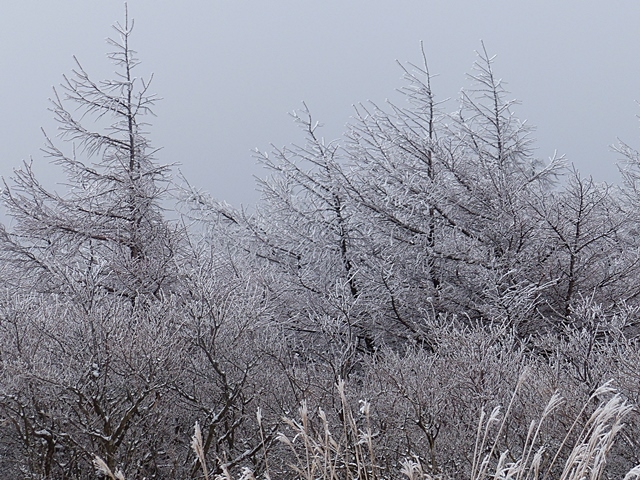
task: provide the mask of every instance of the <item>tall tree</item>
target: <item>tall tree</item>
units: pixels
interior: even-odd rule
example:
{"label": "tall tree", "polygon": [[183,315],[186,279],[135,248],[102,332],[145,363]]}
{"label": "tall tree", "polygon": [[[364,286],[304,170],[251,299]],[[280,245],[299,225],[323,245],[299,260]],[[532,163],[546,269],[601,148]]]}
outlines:
{"label": "tall tree", "polygon": [[557,158],[545,166],[532,156],[528,127],[512,113],[514,101],[508,99],[502,82],[493,71],[493,59],[482,47],[470,77],[474,86],[462,92],[460,109],[453,116],[440,113],[431,85],[431,76],[426,66],[406,72],[409,84],[405,91],[410,103],[405,109],[392,104],[389,112],[375,106],[360,109],[357,121],[349,133],[349,151],[356,170],[350,192],[361,208],[375,245],[367,260],[371,281],[379,285],[380,299],[386,297],[386,329],[395,328],[417,334],[425,312],[464,312],[475,318],[481,317],[515,321],[514,312],[535,297],[540,287],[528,281],[527,264],[531,249],[537,245],[537,226],[528,206],[533,187],[549,188],[563,163]]}
{"label": "tall tree", "polygon": [[370,317],[375,319],[377,334],[390,340],[397,336],[418,339],[423,337],[420,326],[423,309],[433,307],[440,309],[439,300],[441,289],[442,261],[435,253],[440,242],[442,223],[446,214],[439,203],[442,174],[439,136],[442,116],[431,85],[432,78],[425,57],[423,66],[402,67],[408,82],[402,91],[410,104],[405,107],[389,104],[389,111],[375,105],[358,107],[356,119],[347,133],[347,150],[353,167],[347,189],[358,210],[366,245],[360,253],[360,276],[366,279]]}
{"label": "tall tree", "polygon": [[52,162],[62,167],[67,177],[67,191],[60,194],[47,189],[36,177],[29,161],[16,171],[12,184],[3,190],[2,199],[15,225],[10,232],[3,228],[0,235],[0,248],[5,277],[28,289],[74,295],[87,304],[101,291],[134,299],[141,294],[159,295],[173,280],[172,261],[176,245],[169,224],[163,219],[161,203],[169,182],[168,167],[155,162],[146,130],[157,96],[149,92],[150,82],[136,77],[133,72],[140,63],[130,45],[133,23],[126,16],[124,24],[114,24],[118,37],[107,41],[114,49],[108,56],[117,68],[114,78],[95,82],[77,60],[72,75],[66,76],[59,90],[54,90],[51,109],[59,126],[59,138],[72,144],[67,152],[47,135],[45,152]]}
{"label": "tall tree", "polygon": [[459,111],[452,117],[453,122],[443,158],[443,169],[448,173],[443,202],[449,206],[449,227],[459,241],[450,244],[447,254],[459,258],[455,276],[450,278],[451,283],[457,286],[458,293],[451,299],[474,316],[518,322],[530,312],[522,307],[535,304],[535,299],[545,286],[530,279],[530,261],[539,245],[540,225],[530,206],[535,197],[534,192],[547,192],[564,169],[564,159],[553,157],[547,165],[533,156],[531,128],[514,114],[513,108],[518,102],[509,98],[503,82],[496,74],[494,68],[494,57],[490,56],[483,44],[469,77],[473,86],[468,90],[462,90]]}

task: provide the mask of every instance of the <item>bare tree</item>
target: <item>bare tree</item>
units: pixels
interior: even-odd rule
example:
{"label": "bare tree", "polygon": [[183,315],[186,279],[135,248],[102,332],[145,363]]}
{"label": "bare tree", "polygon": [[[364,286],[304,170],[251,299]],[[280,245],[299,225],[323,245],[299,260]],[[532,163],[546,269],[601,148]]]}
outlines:
{"label": "bare tree", "polygon": [[532,214],[529,200],[538,189],[548,190],[561,170],[563,160],[555,158],[546,166],[533,156],[529,128],[512,113],[515,100],[509,100],[502,83],[493,72],[493,60],[483,47],[471,73],[472,89],[462,91],[460,110],[451,116],[442,114],[431,85],[432,76],[426,66],[407,71],[409,107],[390,106],[388,112],[376,106],[359,108],[357,121],[350,130],[348,150],[355,168],[349,191],[359,206],[375,247],[367,257],[369,283],[378,285],[378,299],[386,298],[380,324],[419,339],[423,315],[463,311],[472,318],[517,323],[529,313],[523,308],[537,298],[543,286],[530,282],[528,268],[531,253],[539,244],[539,220]]}
{"label": "bare tree", "polygon": [[3,229],[0,236],[4,275],[15,283],[37,291],[70,294],[89,305],[97,292],[104,291],[134,299],[140,294],[160,295],[174,279],[172,262],[176,247],[169,224],[163,218],[160,203],[169,183],[168,168],[155,162],[153,150],[146,135],[147,121],[157,97],[149,91],[150,82],[136,77],[134,72],[139,63],[129,43],[134,22],[125,17],[125,23],[113,25],[118,37],[107,41],[114,49],[108,56],[117,68],[114,78],[95,82],[76,59],[75,70],[54,93],[51,109],[59,126],[59,138],[71,143],[70,153],[66,153],[47,135],[44,151],[53,163],[61,166],[68,178],[67,191],[61,194],[47,190],[35,176],[30,161],[17,170],[11,186],[5,184],[2,197],[9,214],[14,220],[13,231]]}
{"label": "bare tree", "polygon": [[424,341],[420,317],[441,311],[443,260],[437,253],[441,247],[443,223],[447,222],[447,212],[443,210],[442,197],[443,180],[441,137],[443,115],[432,88],[432,76],[425,57],[422,65],[401,66],[408,84],[402,90],[410,105],[405,107],[389,104],[388,111],[374,104],[359,106],[356,110],[356,120],[349,128],[346,147],[352,167],[347,190],[357,208],[358,216],[366,243],[360,251],[360,273],[370,298],[368,314],[374,319],[378,333],[390,341],[410,338],[414,341]]}
{"label": "bare tree", "polygon": [[[165,417],[170,410],[160,404],[171,400],[171,385],[178,380],[181,360],[177,316],[180,311],[173,295],[177,277],[175,258],[181,238],[163,215],[162,203],[170,180],[168,167],[156,164],[146,131],[156,96],[149,92],[149,83],[134,76],[139,63],[129,43],[134,23],[125,16],[125,22],[114,26],[118,38],[107,41],[114,50],[108,55],[117,68],[114,78],[95,82],[80,64],[54,94],[51,109],[59,126],[59,138],[72,144],[67,153],[46,135],[45,153],[67,176],[66,192],[60,194],[43,187],[28,162],[17,171],[10,187],[6,183],[1,195],[13,223],[13,229],[0,231],[0,266],[8,294],[2,300],[1,350],[4,356],[0,389],[0,411],[12,428],[9,436],[24,454],[15,464],[34,475],[82,478],[82,472],[89,471],[92,454],[99,452],[110,465],[136,463],[144,474],[157,472],[166,442],[150,442],[136,454],[150,432],[179,421]],[[171,426],[164,435],[170,444]]]}
{"label": "bare tree", "polygon": [[532,204],[533,209],[544,222],[539,228],[543,234],[538,256],[531,259],[531,277],[549,285],[539,307],[551,319],[559,320],[563,323],[570,321],[573,309],[581,300],[588,299],[610,306],[629,299],[634,271],[637,266],[632,249],[627,248],[626,227],[628,220],[624,215],[620,201],[608,185],[595,183],[592,178],[582,178],[576,170],[570,173],[566,187],[562,191],[542,192],[536,202]]}

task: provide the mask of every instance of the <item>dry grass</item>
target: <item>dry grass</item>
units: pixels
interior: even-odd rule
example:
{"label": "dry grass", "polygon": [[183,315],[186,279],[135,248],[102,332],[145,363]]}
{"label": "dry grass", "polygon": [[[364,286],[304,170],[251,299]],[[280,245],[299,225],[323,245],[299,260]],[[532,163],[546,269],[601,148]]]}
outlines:
{"label": "dry grass", "polygon": [[93,464],[98,474],[111,480],[125,480],[124,474],[118,469],[114,474],[107,464],[100,457],[96,455],[93,460]]}
{"label": "dry grass", "polygon": [[[531,422],[521,456],[517,460],[507,461],[510,455],[508,451],[502,452],[496,462],[498,443],[519,389],[526,380],[526,373],[520,379],[511,401],[504,415],[501,415],[499,406],[495,408],[488,417],[483,411],[478,426],[470,480],[597,480],[602,478],[606,464],[606,459],[615,441],[615,437],[624,426],[623,419],[634,409],[608,383],[598,388],[584,405],[566,434],[560,446],[553,452],[546,452],[545,446],[539,444],[539,437],[543,423],[565,402],[557,393],[552,396],[539,419]],[[580,430],[559,476],[556,468],[589,404],[603,397],[609,397],[608,401],[601,401]],[[401,473],[411,480],[436,480],[433,476],[426,474],[418,461],[407,459],[403,463]],[[625,480],[640,479],[640,465],[627,472]]]}
{"label": "dry grass", "polygon": [[[363,422],[358,422],[347,400],[345,393],[345,383],[342,379],[337,386],[340,398],[342,426],[338,432],[332,432],[326,413],[321,409],[317,410],[321,428],[315,429],[311,427],[311,417],[305,402],[299,410],[300,421],[287,418],[283,419],[291,430],[291,434],[280,433],[278,440],[289,447],[297,462],[290,466],[300,480],[314,480],[319,478],[328,480],[351,479],[373,480],[380,477],[376,463],[373,440],[374,436],[371,426],[368,402],[361,402],[360,412]],[[358,423],[363,423],[361,428]]]}
{"label": "dry grass", "polygon": [[[502,415],[500,407],[496,407],[488,416],[482,412],[478,425],[471,469],[470,480],[598,480],[603,478],[607,456],[614,444],[616,436],[624,426],[623,421],[633,408],[608,383],[597,389],[583,406],[558,448],[549,453],[539,440],[543,424],[565,401],[556,392],[549,400],[539,419],[531,422],[520,457],[514,461],[507,450],[498,454],[499,441],[519,390],[526,381],[526,373],[521,376],[506,411]],[[304,401],[299,411],[299,419],[283,418],[290,432],[278,434],[278,440],[288,448],[295,462],[289,464],[290,472],[286,477],[298,480],[377,480],[399,478],[414,480],[440,480],[447,476],[434,476],[425,472],[417,456],[404,459],[398,472],[384,472],[376,463],[374,434],[372,430],[368,402],[362,402],[358,414],[354,413],[345,395],[345,382],[341,380],[337,386],[340,402],[340,424],[337,429],[332,427],[326,413],[321,408],[314,417]],[[196,423],[191,445],[196,455],[204,480],[234,480],[226,465],[218,459],[221,473],[211,477],[205,456],[200,426]],[[126,480],[121,470],[114,473],[99,457],[95,457],[94,466],[99,474],[111,480]],[[254,473],[245,467],[236,479],[241,480],[256,480]],[[640,480],[640,465],[629,471],[624,480]],[[271,480],[266,446],[262,435],[266,468],[263,478]],[[580,422],[590,405],[599,402],[597,407],[581,427]],[[262,434],[262,414],[258,409],[257,420]]]}

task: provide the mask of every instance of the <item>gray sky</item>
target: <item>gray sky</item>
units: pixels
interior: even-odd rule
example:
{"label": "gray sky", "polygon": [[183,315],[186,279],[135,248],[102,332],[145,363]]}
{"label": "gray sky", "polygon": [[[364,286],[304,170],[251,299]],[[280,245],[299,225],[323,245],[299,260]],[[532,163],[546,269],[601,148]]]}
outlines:
{"label": "gray sky", "polygon": [[[155,90],[164,100],[157,106],[152,135],[154,145],[164,147],[158,158],[165,163],[178,162],[191,183],[236,206],[257,201],[253,176],[263,174],[250,153],[252,149],[270,150],[270,142],[279,146],[299,141],[301,136],[287,114],[306,101],[316,119],[325,124],[324,135],[329,140],[340,136],[353,111],[352,104],[371,100],[381,104],[403,85],[395,60],[420,62],[419,42],[423,39],[432,72],[440,75],[433,82],[438,99],[451,98],[443,109],[455,111],[459,89],[468,85],[464,74],[469,71],[482,38],[490,53],[497,55],[495,69],[514,97],[522,101],[517,115],[535,126],[539,158],[547,159],[556,149],[583,172],[603,181],[617,181],[616,154],[609,149],[618,137],[640,148],[636,100],[640,98],[640,1],[532,0],[527,2],[512,0],[315,0],[191,0],[182,2],[159,0],[129,0],[130,13],[136,20],[133,44],[143,62],[141,73],[155,72]],[[107,77],[112,70],[105,55],[108,48],[104,41],[111,33],[110,24],[123,18],[123,2],[114,0],[23,0],[4,3],[0,23],[0,109],[0,173],[7,178],[23,159],[33,156],[37,171],[47,178],[55,178],[38,150],[43,144],[40,126],[52,133],[55,127],[47,110],[51,90],[72,67],[74,53],[95,78]]]}

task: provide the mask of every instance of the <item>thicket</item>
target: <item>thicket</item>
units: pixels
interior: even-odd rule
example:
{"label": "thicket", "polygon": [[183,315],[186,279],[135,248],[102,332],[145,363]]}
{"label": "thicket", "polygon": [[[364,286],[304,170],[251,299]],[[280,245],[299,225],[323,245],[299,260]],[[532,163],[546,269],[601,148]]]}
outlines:
{"label": "thicket", "polygon": [[[307,109],[293,115],[305,134],[303,144],[257,155],[270,173],[260,184],[262,199],[253,212],[238,210],[174,179],[170,167],[159,163],[146,134],[155,99],[148,82],[134,75],[138,60],[129,45],[132,25],[127,18],[110,42],[116,75],[98,83],[79,64],[54,96],[52,110],[59,123],[59,140],[46,136],[46,153],[68,176],[66,192],[47,191],[26,162],[1,192],[12,226],[0,229],[0,269],[4,284],[0,304],[0,477],[46,479],[121,478],[192,478],[473,478],[639,478],[640,457],[640,348],[638,341],[640,153],[621,143],[623,185],[607,185],[585,177],[559,157],[543,163],[534,156],[530,129],[511,112],[514,103],[495,74],[493,58],[482,47],[470,76],[476,87],[462,91],[458,111],[447,114],[434,95],[427,66],[404,65],[406,105],[360,105],[343,141],[326,143]],[[176,215],[167,215],[167,201],[177,198]]]}

